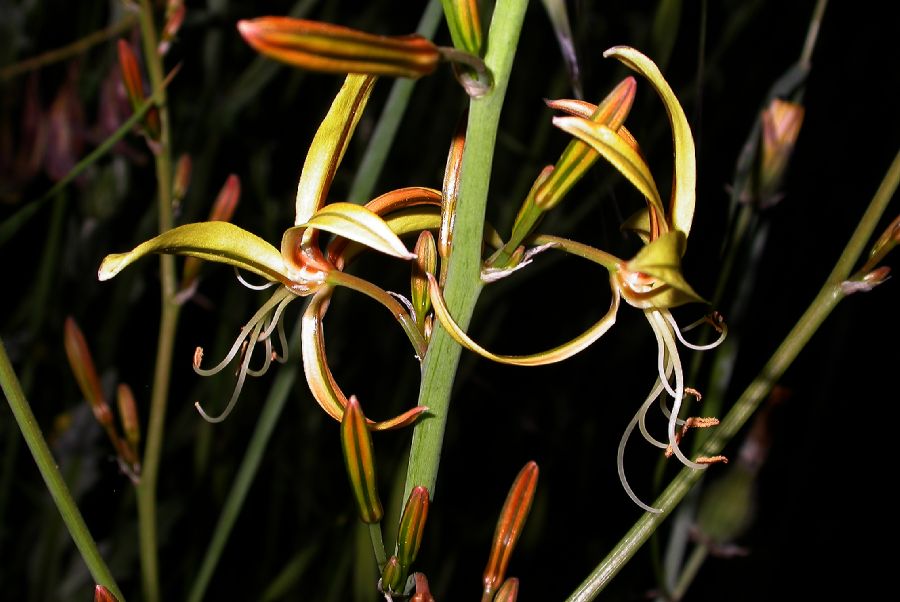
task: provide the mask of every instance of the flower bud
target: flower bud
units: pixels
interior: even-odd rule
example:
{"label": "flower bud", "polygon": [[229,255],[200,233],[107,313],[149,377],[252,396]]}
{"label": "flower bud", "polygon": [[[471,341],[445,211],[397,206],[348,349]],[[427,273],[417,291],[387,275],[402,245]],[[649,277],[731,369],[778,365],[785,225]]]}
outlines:
{"label": "flower bud", "polygon": [[114,595],[105,587],[101,585],[96,585],[95,587],[94,602],[119,602],[115,595]]}
{"label": "flower bud", "polygon": [[415,586],[415,594],[410,598],[410,602],[436,602],[430,591],[427,579],[423,573],[418,572],[414,574]]}
{"label": "flower bud", "polygon": [[508,578],[503,584],[497,592],[493,599],[493,602],[516,602],[519,586],[519,582],[517,578]]}
{"label": "flower bud", "polygon": [[404,577],[404,572],[397,557],[392,555],[385,564],[382,570],[380,583],[382,590],[388,593],[402,593]]}
{"label": "flower bud", "polygon": [[126,383],[120,383],[117,388],[117,404],[121,423],[125,438],[133,450],[137,450],[140,442],[140,425],[134,397],[131,389]]}
{"label": "flower bud", "polygon": [[538,466],[534,461],[530,461],[519,472],[507,496],[495,529],[493,544],[483,577],[484,595],[491,596],[503,582],[510,557],[529,513],[536,488],[538,473]]}
{"label": "flower bud", "polygon": [[437,250],[434,238],[430,231],[422,230],[414,249],[416,259],[413,263],[411,281],[411,300],[415,315],[416,323],[420,331],[424,331],[426,318],[431,309],[431,302],[428,289],[427,273],[434,274],[437,266]]}
{"label": "flower bud", "polygon": [[762,207],[770,206],[778,200],[777,191],[781,184],[788,163],[800,131],[804,116],[804,106],[774,98],[769,106],[764,110],[761,117],[762,133],[761,162],[759,168],[759,186],[757,197]]}
{"label": "flower bud", "polygon": [[355,396],[351,396],[345,408],[341,423],[341,439],[346,468],[357,504],[361,520],[366,523],[375,523],[381,520],[383,513],[383,508],[378,495],[376,474],[371,435],[359,403]]}
{"label": "flower bud", "polygon": [[411,566],[419,551],[430,502],[427,488],[418,485],[411,492],[401,517],[398,533],[397,547],[398,551],[397,555],[404,572]]}
{"label": "flower bud", "polygon": [[90,405],[98,421],[105,427],[112,424],[112,415],[103,393],[99,377],[96,371],[92,356],[82,332],[72,316],[70,316],[66,318],[64,329],[64,338],[65,348],[69,363],[82,394]]}
{"label": "flower bud", "polygon": [[238,21],[238,28],[245,41],[261,54],[288,64],[310,70],[333,73],[354,73],[386,76],[416,78],[430,73],[435,70],[440,57],[437,47],[430,41],[420,35],[394,36],[376,35],[341,26],[302,19],[270,16]]}

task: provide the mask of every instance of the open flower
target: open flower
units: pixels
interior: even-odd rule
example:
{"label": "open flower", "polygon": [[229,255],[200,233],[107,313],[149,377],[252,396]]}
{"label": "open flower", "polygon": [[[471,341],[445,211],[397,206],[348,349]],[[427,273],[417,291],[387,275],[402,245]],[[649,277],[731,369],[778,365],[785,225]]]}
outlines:
{"label": "open flower", "polygon": [[[287,346],[283,328],[284,309],[298,297],[312,297],[302,317],[303,364],[309,386],[320,406],[339,421],[348,400],[331,375],[325,355],[323,320],[331,294],[336,286],[345,286],[362,292],[380,302],[398,319],[411,341],[418,357],[424,357],[425,342],[412,317],[395,298],[375,285],[344,272],[345,265],[363,246],[405,260],[415,259],[381,215],[416,204],[434,204],[440,197],[440,192],[417,189],[392,193],[363,206],[341,202],[324,204],[331,181],[367,101],[375,80],[374,76],[349,75],[335,98],[310,147],[298,185],[295,224],[283,233],[280,250],[254,234],[228,222],[210,221],[179,226],[139,245],[128,253],[109,255],[103,261],[98,272],[99,280],[108,280],[135,261],[151,253],[178,254],[226,264],[264,278],[268,282],[262,288],[274,285],[278,288],[242,329],[224,359],[212,368],[201,368],[203,354],[200,347],[195,354],[194,369],[201,375],[216,374],[239,356],[240,365],[233,395],[221,413],[212,417],[197,404],[198,410],[208,420],[219,423],[234,407],[245,378],[265,374],[273,360],[286,361]],[[416,407],[390,420],[370,424],[376,430],[407,425],[428,408]],[[329,250],[323,251],[319,244],[319,234],[323,231],[336,235]],[[258,345],[264,348],[261,366],[251,369],[251,359]],[[283,353],[275,353],[272,339],[277,328]]]}
{"label": "open flower", "polygon": [[[645,510],[659,512],[641,501],[630,488],[624,473],[624,448],[636,425],[647,440],[674,455],[684,464],[696,469],[705,468],[709,459],[690,460],[679,448],[680,427],[713,425],[715,420],[697,420],[687,423],[678,416],[687,390],[677,342],[696,350],[708,349],[719,344],[727,331],[719,319],[709,320],[719,332],[719,338],[706,346],[694,345],[685,340],[670,310],[675,307],[692,302],[706,303],[685,280],[681,270],[681,263],[694,215],[696,174],[693,139],[683,110],[656,66],[650,59],[632,48],[619,46],[606,51],[603,56],[616,58],[648,79],[663,100],[673,132],[675,172],[671,199],[667,208],[663,203],[652,175],[633,136],[622,124],[630,106],[629,94],[633,93],[633,82],[624,82],[599,107],[582,101],[557,101],[550,105],[569,114],[554,118],[554,124],[587,145],[611,164],[645,197],[648,205],[625,224],[625,228],[637,233],[645,244],[631,260],[624,260],[584,244],[553,236],[533,234],[521,238],[532,248],[517,255],[507,253],[502,259],[499,273],[493,266],[499,253],[487,260],[487,280],[493,280],[518,268],[509,261],[528,262],[535,254],[550,248],[559,249],[592,261],[606,268],[609,274],[611,301],[608,312],[589,329],[571,341],[547,351],[526,355],[499,355],[482,348],[455,323],[443,299],[436,279],[430,276],[430,293],[436,316],[455,340],[465,347],[495,361],[516,365],[540,365],[561,361],[588,347],[612,327],[621,300],[643,311],[655,335],[658,347],[657,382],[627,427],[620,442],[617,462],[620,479],[628,495]],[[517,226],[523,223],[531,207],[541,207],[541,199],[553,198],[558,202],[559,194],[546,188],[553,182],[551,166],[539,176],[517,219]],[[654,438],[644,423],[649,406],[662,397],[662,409],[668,421],[665,442]],[[565,171],[569,186],[591,162],[584,160],[580,167]],[[671,409],[664,401],[671,396]]]}

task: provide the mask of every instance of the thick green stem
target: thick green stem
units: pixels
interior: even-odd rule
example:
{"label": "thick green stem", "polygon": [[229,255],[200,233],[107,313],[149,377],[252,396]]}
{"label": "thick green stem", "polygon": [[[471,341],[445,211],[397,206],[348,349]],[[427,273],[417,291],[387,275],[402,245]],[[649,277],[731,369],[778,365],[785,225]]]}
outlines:
{"label": "thick green stem", "polygon": [[16,420],[57,508],[95,582],[107,588],[114,593],[120,602],[125,600],[100,553],[62,476],[33,414],[7,355],[2,339],[0,339],[0,383]]}
{"label": "thick green stem", "polygon": [[[840,284],[849,277],[854,266],[868,243],[877,224],[900,182],[900,152],[898,152],[879,188],[822,289],[753,382],[749,385],[700,451],[701,455],[712,456],[719,454],[727,443],[734,437],[758,407],[830,313],[845,296]],[[567,600],[567,602],[586,602],[594,599],[629,560],[700,479],[704,472],[684,467],[652,505],[662,511],[658,514],[644,513],[609,554]]]}
{"label": "thick green stem", "polygon": [[[444,295],[451,311],[461,327],[467,328],[481,289],[481,244],[487,196],[499,118],[527,4],[526,0],[501,0],[496,3],[488,40],[485,62],[493,77],[493,89],[483,96],[471,99],[456,216]],[[429,407],[430,413],[416,425],[413,435],[404,499],[416,485],[426,487],[433,498],[451,393],[461,349],[440,326],[435,326],[424,362],[418,404]]]}
{"label": "thick green stem", "polygon": [[[159,602],[160,589],[156,519],[156,492],[171,372],[172,354],[180,307],[175,301],[177,286],[174,257],[163,254],[160,259],[161,293],[161,315],[157,351],[141,480],[137,488],[139,536],[143,591],[147,602]],[[152,90],[158,101],[161,129],[161,133],[155,149],[155,162],[158,191],[158,209],[159,231],[164,232],[172,228],[172,173],[169,122],[162,61],[157,51],[157,39],[152,2],[141,0],[140,25],[144,56]]]}

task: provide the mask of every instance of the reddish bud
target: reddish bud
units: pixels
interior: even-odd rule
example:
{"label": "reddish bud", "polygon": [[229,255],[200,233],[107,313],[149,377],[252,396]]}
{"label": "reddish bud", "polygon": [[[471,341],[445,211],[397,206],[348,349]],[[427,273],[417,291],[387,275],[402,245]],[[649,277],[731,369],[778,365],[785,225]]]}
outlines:
{"label": "reddish bud", "polygon": [[94,602],[118,602],[118,599],[107,588],[101,585],[96,585],[95,587]]}
{"label": "reddish bud", "polygon": [[411,492],[400,520],[397,548],[401,566],[406,569],[411,566],[418,553],[422,539],[430,502],[427,488],[418,485]]}
{"label": "reddish bud", "polygon": [[[95,415],[104,413],[101,406],[106,408],[105,413],[109,412],[92,356],[82,332],[73,317],[69,316],[65,319],[64,332],[64,340],[65,348],[70,367],[82,393],[94,411]],[[110,415],[108,422],[112,422]]]}
{"label": "reddish bud", "polygon": [[378,495],[373,448],[369,428],[356,396],[351,396],[345,408],[341,423],[341,440],[347,472],[360,515],[361,520],[366,523],[374,523],[380,521],[383,515],[383,508]]}
{"label": "reddish bud", "polygon": [[519,586],[519,582],[517,578],[508,578],[503,584],[497,592],[493,599],[493,602],[516,602]]}
{"label": "reddish bud", "polygon": [[400,565],[399,559],[395,556],[391,556],[385,564],[381,574],[381,586],[382,590],[388,593],[402,593],[402,589],[404,585],[404,572]]}
{"label": "reddish bud", "polygon": [[127,441],[133,450],[137,450],[140,440],[140,425],[134,397],[131,389],[126,383],[120,383],[117,388],[117,403],[120,419],[125,437]]}
{"label": "reddish bud", "polygon": [[423,573],[418,572],[414,574],[415,584],[415,594],[410,598],[410,602],[436,602],[430,591],[427,579]]}

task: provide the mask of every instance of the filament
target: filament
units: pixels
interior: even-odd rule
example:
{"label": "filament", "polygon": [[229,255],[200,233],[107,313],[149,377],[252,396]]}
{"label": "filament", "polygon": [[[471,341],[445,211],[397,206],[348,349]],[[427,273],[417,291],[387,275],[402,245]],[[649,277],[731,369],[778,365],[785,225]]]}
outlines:
{"label": "filament", "polygon": [[[663,315],[672,326],[675,333],[680,342],[687,347],[693,350],[704,351],[712,349],[720,345],[724,340],[727,335],[727,327],[723,326],[717,339],[709,344],[701,345],[690,343],[685,339],[670,311]],[[683,329],[686,331],[706,321],[706,318],[702,318]]]}
{"label": "filament", "polygon": [[[203,418],[211,423],[218,423],[224,420],[230,414],[234,407],[238,398],[247,374],[249,364],[255,344],[249,347],[248,351],[244,354],[238,374],[238,378],[232,395],[223,411],[217,416],[211,416],[206,413],[198,401],[194,405]],[[251,336],[254,341],[258,338],[263,324],[258,320],[253,328]]]}
{"label": "filament", "polygon": [[661,510],[648,505],[641,501],[629,485],[624,469],[624,453],[627,442],[633,430],[654,400],[661,391],[660,383],[658,381],[657,384],[627,425],[620,440],[617,451],[617,472],[621,483],[626,493],[633,502],[646,511],[656,514],[661,513]]}

